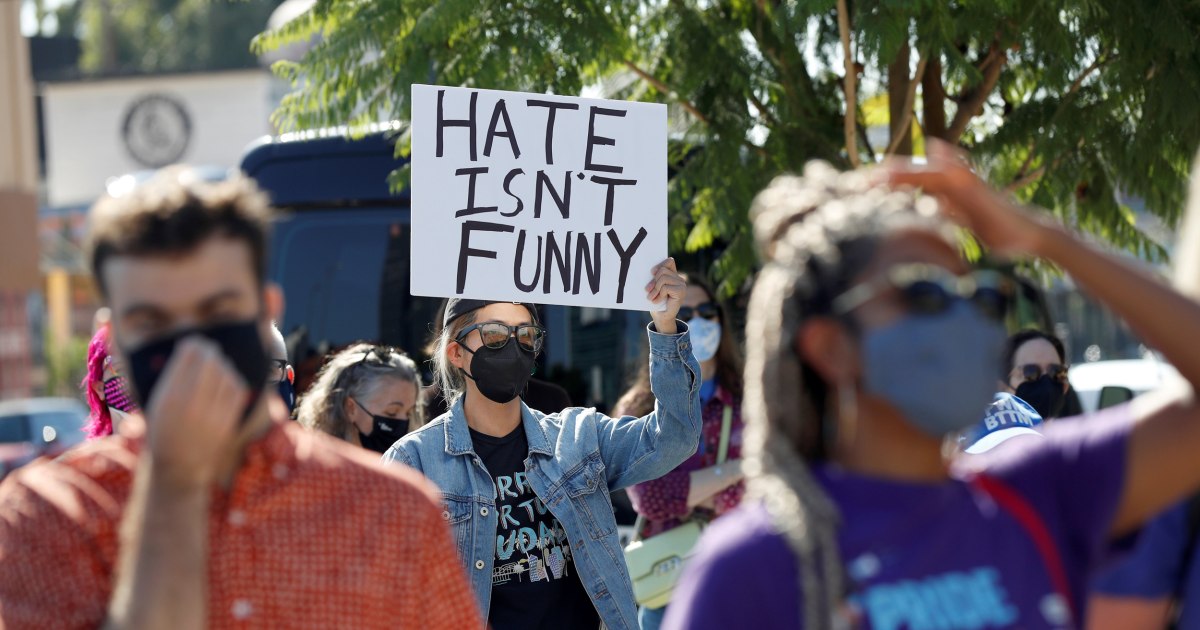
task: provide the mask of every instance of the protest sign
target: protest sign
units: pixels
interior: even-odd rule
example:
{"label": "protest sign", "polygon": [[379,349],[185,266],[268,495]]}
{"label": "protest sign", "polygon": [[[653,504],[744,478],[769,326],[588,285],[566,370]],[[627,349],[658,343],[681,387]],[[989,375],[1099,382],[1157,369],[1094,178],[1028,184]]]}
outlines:
{"label": "protest sign", "polygon": [[644,288],[651,279],[651,269],[667,257],[666,156],[666,109],[664,105],[425,85],[412,85],[411,199],[412,217],[411,294],[416,295],[661,311],[647,300]]}

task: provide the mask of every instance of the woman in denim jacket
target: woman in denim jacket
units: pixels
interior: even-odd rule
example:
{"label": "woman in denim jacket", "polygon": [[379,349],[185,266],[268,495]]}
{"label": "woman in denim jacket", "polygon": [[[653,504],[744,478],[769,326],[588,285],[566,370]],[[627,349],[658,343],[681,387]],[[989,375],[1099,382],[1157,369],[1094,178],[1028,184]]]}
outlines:
{"label": "woman in denim jacket", "polygon": [[442,490],[445,506],[443,517],[452,525],[459,553],[489,624],[496,630],[549,628],[598,628],[602,621],[609,630],[637,629],[635,602],[608,493],[668,473],[696,450],[700,435],[700,368],[693,355],[686,325],[675,320],[688,287],[670,258],[655,269],[646,293],[651,302],[666,302],[666,310],[653,312],[649,330],[651,383],[659,405],[645,417],[611,418],[592,409],[570,408],[550,416],[528,408],[518,397],[531,373],[545,336],[531,305],[454,299],[448,302],[434,359],[438,384],[452,402],[450,411],[397,442],[384,456],[384,462],[400,462],[421,471]]}

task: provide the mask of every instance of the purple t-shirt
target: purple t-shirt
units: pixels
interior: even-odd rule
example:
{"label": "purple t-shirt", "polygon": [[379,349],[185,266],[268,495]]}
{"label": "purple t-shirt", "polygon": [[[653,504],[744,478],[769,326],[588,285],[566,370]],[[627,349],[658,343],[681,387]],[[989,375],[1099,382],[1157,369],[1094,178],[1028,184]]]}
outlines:
{"label": "purple t-shirt", "polygon": [[[1044,440],[1012,440],[986,455],[969,459],[969,464],[1016,491],[1039,516],[1056,547],[1069,587],[1070,603],[1055,588],[1046,563],[1028,530],[988,495],[964,480],[973,471],[957,470],[949,481],[933,483],[907,483],[857,475],[829,466],[816,470],[817,477],[843,515],[837,536],[849,592],[847,614],[854,626],[886,630],[905,628],[1061,628],[1073,626],[1070,609],[1082,610],[1089,571],[1108,549],[1107,539],[1123,485],[1131,417],[1127,407],[1119,407],[1082,419],[1058,421],[1047,427]],[[745,505],[714,523],[704,536],[671,602],[663,628],[802,628],[797,558],[760,505]]]}
{"label": "purple t-shirt", "polygon": [[1200,629],[1200,545],[1192,550],[1191,557],[1187,557],[1192,532],[1189,514],[1190,502],[1185,501],[1146,524],[1138,538],[1135,549],[1127,558],[1100,573],[1094,581],[1094,591],[1107,596],[1154,599],[1165,598],[1178,598],[1182,603],[1177,627],[1192,630]]}

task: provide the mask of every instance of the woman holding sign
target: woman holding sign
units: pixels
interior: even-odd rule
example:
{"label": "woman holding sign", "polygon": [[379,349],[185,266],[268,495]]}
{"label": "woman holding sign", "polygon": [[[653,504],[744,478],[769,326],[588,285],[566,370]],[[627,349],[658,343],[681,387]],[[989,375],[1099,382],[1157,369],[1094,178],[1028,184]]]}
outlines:
{"label": "woman holding sign", "polygon": [[[755,234],[765,263],[752,292],[747,328],[746,411],[747,500],[707,530],[667,611],[667,628],[1032,628],[1081,627],[1090,572],[1104,559],[1112,540],[1134,530],[1156,513],[1200,487],[1200,406],[1192,391],[1200,382],[1200,307],[1133,263],[1103,252],[986,186],[951,147],[929,140],[927,165],[898,165],[876,178],[864,172],[838,173],[824,163],[810,163],[802,177],[779,177],[754,202]],[[1042,257],[1066,271],[1082,287],[1125,319],[1139,337],[1161,350],[1189,383],[1185,391],[1163,392],[1077,420],[1057,421],[1038,442],[1027,442],[950,466],[943,459],[943,438],[974,423],[992,396],[1005,337],[1003,321],[1009,299],[995,274],[974,273],[959,255],[959,236],[938,213],[939,202],[902,187],[912,185],[939,197],[942,212],[976,234],[994,252]]]}
{"label": "woman holding sign", "polygon": [[435,362],[437,384],[452,402],[449,412],[405,437],[383,456],[386,462],[400,462],[421,471],[442,490],[445,506],[443,516],[454,529],[458,550],[488,621],[494,630],[581,628],[637,629],[634,598],[608,492],[664,475],[692,454],[699,442],[701,422],[699,398],[701,371],[691,349],[687,326],[676,319],[688,287],[670,258],[653,270],[653,279],[646,288],[649,301],[665,304],[665,310],[651,312],[653,322],[649,329],[651,383],[659,404],[655,410],[640,418],[610,418],[591,409],[571,408],[549,416],[527,407],[518,396],[532,372],[546,335],[531,305],[452,298],[446,306]]}

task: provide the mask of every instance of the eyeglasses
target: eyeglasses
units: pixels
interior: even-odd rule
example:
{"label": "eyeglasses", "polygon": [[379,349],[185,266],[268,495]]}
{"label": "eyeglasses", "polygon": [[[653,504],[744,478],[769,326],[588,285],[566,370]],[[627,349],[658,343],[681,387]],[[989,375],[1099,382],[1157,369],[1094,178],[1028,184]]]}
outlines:
{"label": "eyeglasses", "polygon": [[466,328],[457,336],[456,341],[460,342],[471,332],[478,330],[484,346],[493,349],[500,349],[506,346],[509,339],[515,337],[522,349],[532,352],[536,354],[542,349],[547,331],[539,326],[531,324],[523,324],[515,326],[511,326],[498,322],[485,322],[472,325]]}
{"label": "eyeglasses", "polygon": [[1036,381],[1044,375],[1048,376],[1052,379],[1061,383],[1067,381],[1069,367],[1061,364],[1049,364],[1044,367],[1037,364],[1025,364],[1017,368],[1025,382],[1029,382]]}
{"label": "eyeglasses", "polygon": [[281,382],[286,377],[288,366],[288,361],[281,359],[269,359],[270,367],[269,380],[276,383]]}
{"label": "eyeglasses", "polygon": [[705,302],[694,307],[684,306],[679,309],[678,318],[682,321],[689,321],[695,316],[710,320],[714,320],[720,318],[720,310],[717,304],[710,302]]}
{"label": "eyeglasses", "polygon": [[895,290],[909,312],[921,315],[935,315],[945,311],[958,300],[966,300],[972,303],[986,316],[1001,322],[1007,313],[1013,294],[1013,279],[997,271],[979,270],[965,276],[956,276],[940,266],[925,264],[896,265],[876,279],[859,284],[835,299],[833,303],[834,313],[845,315],[886,290]]}

